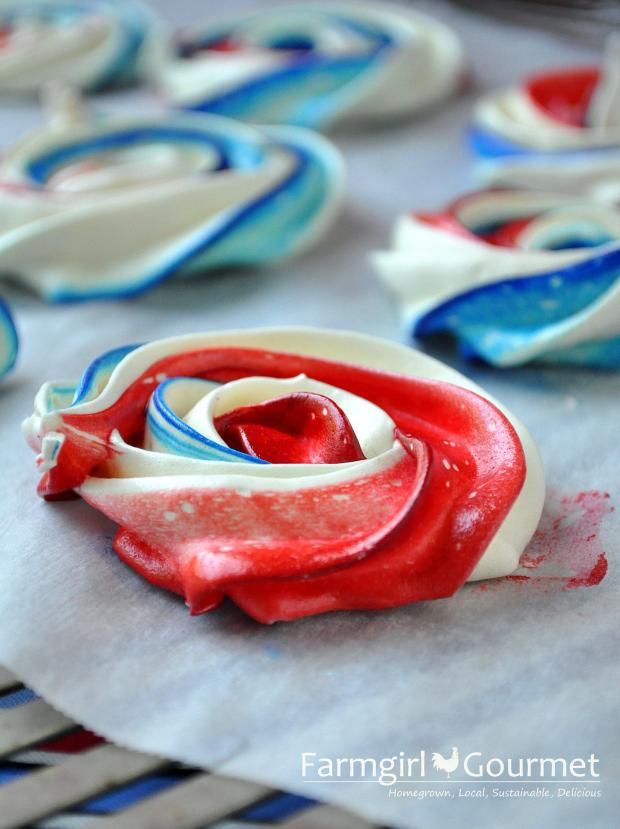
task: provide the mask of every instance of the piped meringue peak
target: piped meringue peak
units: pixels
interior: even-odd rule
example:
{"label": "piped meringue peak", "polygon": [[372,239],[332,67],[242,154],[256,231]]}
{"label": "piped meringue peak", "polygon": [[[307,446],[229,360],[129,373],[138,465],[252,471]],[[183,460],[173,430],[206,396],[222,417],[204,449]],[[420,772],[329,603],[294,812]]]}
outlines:
{"label": "piped meringue peak", "polygon": [[152,583],[182,595],[193,613],[208,612],[228,596],[250,616],[265,623],[344,609],[380,609],[453,594],[465,581],[501,576],[513,571],[537,524],[544,500],[544,480],[538,452],[525,428],[463,376],[423,354],[370,337],[312,329],[261,329],[185,336],[117,349],[98,358],[88,367],[79,383],[47,383],[37,395],[34,414],[24,423],[24,435],[38,455],[39,494],[52,498],[72,489],[120,526],[113,546],[121,559]]}
{"label": "piped meringue peak", "polygon": [[[0,164],[0,271],[11,274],[49,301],[88,299],[135,295],[172,276],[188,276],[227,266],[258,266],[289,257],[314,244],[330,225],[340,207],[343,187],[343,162],[337,150],[323,137],[296,127],[253,128],[221,117],[195,113],[168,115],[89,118],[72,98],[57,96],[50,125],[10,149]],[[53,242],[53,260],[47,253]]]}
{"label": "piped meringue peak", "polygon": [[147,6],[135,0],[0,0],[0,93],[37,93],[41,86],[51,81],[69,84],[86,91],[93,91],[141,80],[153,74],[156,66],[163,57],[163,37],[159,23]]}
{"label": "piped meringue peak", "polygon": [[341,3],[335,2],[280,6],[190,31],[179,40],[177,59],[163,65],[161,84],[165,93],[176,105],[261,123],[290,123],[319,129],[344,121],[382,121],[409,115],[454,93],[462,83],[464,71],[463,51],[456,35],[445,25],[423,14],[388,4]]}
{"label": "piped meringue peak", "polygon": [[400,300],[406,323],[417,338],[445,332],[456,338],[464,356],[481,358],[501,368],[538,360],[620,369],[620,211],[611,207],[562,195],[513,190],[490,190],[473,193],[452,203],[446,210],[435,214],[407,213],[396,222],[391,250],[374,254],[374,263],[380,276]]}
{"label": "piped meringue peak", "polygon": [[480,175],[488,183],[583,195],[607,203],[620,203],[620,38],[610,36],[604,63],[599,67],[578,67],[540,73],[524,80],[521,84],[494,92],[482,98],[475,107],[470,135],[471,146],[478,157]]}

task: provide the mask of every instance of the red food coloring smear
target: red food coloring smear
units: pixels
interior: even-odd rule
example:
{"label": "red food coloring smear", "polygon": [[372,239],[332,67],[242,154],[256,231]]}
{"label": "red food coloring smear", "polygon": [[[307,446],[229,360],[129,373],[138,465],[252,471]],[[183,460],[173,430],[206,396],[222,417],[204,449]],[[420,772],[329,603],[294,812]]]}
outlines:
{"label": "red food coloring smear", "polygon": [[479,237],[488,243],[497,246],[514,248],[518,246],[520,235],[532,221],[530,217],[513,220],[506,222],[488,232],[479,234]]}
{"label": "red food coloring smear", "polygon": [[215,427],[228,446],[236,450],[273,463],[341,463],[361,460],[365,458],[353,429],[346,415],[335,402],[323,395],[312,393],[300,392],[286,395],[254,405],[241,407],[214,419]]}
{"label": "red food coloring smear", "polygon": [[586,67],[536,75],[525,82],[525,90],[533,104],[546,115],[554,120],[570,126],[579,127],[585,126],[588,108],[594,92],[600,78],[600,70],[595,67]]}
{"label": "red food coloring smear", "polygon": [[585,491],[572,495],[549,495],[539,527],[521,558],[519,568],[514,574],[495,581],[480,583],[479,589],[486,590],[503,582],[509,582],[533,585],[546,592],[550,590],[569,590],[580,587],[590,587],[600,584],[607,572],[607,560],[599,539],[599,530],[604,517],[614,511],[608,494],[595,491]]}

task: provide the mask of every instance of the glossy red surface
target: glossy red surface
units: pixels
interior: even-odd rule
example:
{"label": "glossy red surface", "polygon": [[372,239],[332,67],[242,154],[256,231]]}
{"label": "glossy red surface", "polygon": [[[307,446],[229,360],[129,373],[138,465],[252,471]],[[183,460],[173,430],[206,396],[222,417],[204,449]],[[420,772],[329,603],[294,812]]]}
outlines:
{"label": "glossy red surface", "polygon": [[349,420],[335,402],[323,395],[311,393],[293,393],[255,405],[242,407],[215,418],[214,424],[221,437],[232,448],[273,463],[345,463],[364,459],[364,455]]}

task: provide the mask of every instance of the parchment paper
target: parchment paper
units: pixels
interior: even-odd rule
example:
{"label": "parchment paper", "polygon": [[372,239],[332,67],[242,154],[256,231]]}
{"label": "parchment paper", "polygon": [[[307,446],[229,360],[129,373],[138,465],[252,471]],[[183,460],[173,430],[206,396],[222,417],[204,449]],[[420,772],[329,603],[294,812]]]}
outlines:
{"label": "parchment paper", "polygon": [[[91,357],[120,344],[198,330],[262,324],[309,324],[348,328],[403,340],[395,308],[371,273],[366,252],[386,244],[391,224],[399,210],[434,208],[473,183],[470,160],[462,139],[472,95],[412,123],[364,133],[335,136],[349,163],[349,195],[345,215],[323,245],[298,261],[270,271],[218,275],[187,284],[168,284],[135,301],[47,307],[22,291],[8,290],[23,342],[16,371],[3,383],[0,397],[3,480],[0,616],[0,660],[62,710],[118,743],[266,782],[354,809],[380,821],[408,827],[605,827],[618,825],[618,566],[620,523],[617,512],[600,517],[600,535],[589,542],[607,551],[611,569],[599,587],[570,590],[507,582],[485,589],[469,585],[454,598],[380,613],[337,614],[262,628],[231,607],[191,619],[180,601],[149,586],[119,562],[110,548],[114,527],[82,502],[43,503],[35,495],[34,457],[19,436],[19,421],[30,412],[33,395],[45,379],[78,376]],[[439,751],[448,756],[452,746],[497,757],[600,755],[601,799],[495,800],[397,800],[377,784],[304,784],[300,771],[300,752],[329,756],[374,756]],[[618,505],[618,379],[612,375],[532,368],[504,372],[470,366],[467,371],[527,423],[542,448],[551,494],[546,522],[552,525],[561,495],[586,490],[609,491]],[[524,71],[567,62],[591,62],[595,55],[550,35],[471,17],[436,2],[420,6],[454,23],[466,41],[479,91],[516,78]],[[40,120],[34,106],[4,105],[0,128],[5,142]],[[198,1],[160,3],[161,11],[181,23],[206,16],[208,9]],[[135,92],[98,99],[99,107],[149,108],[156,101]],[[575,548],[569,520],[553,542]]]}

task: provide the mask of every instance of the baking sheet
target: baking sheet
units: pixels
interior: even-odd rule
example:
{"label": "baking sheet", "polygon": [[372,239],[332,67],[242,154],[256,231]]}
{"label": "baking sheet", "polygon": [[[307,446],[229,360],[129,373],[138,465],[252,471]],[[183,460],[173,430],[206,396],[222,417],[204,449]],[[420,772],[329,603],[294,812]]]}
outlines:
{"label": "baking sheet", "polygon": [[[17,370],[3,382],[0,400],[0,438],[3,451],[0,660],[62,710],[118,743],[258,780],[351,808],[380,821],[406,827],[495,826],[613,827],[618,813],[618,556],[620,549],[618,466],[618,377],[581,371],[526,368],[502,373],[479,367],[465,369],[527,424],[543,450],[550,495],[542,529],[529,554],[546,562],[531,580],[467,586],[455,598],[379,613],[342,613],[262,628],[231,607],[191,619],[180,601],[151,588],[118,561],[111,548],[114,526],[81,502],[44,503],[35,497],[34,457],[19,436],[19,421],[31,411],[33,394],[46,379],[78,376],[91,357],[120,344],[200,330],[272,324],[308,324],[357,330],[404,341],[395,306],[372,275],[366,253],[386,244],[395,214],[408,208],[433,209],[473,183],[471,163],[462,139],[472,94],[411,123],[363,133],[335,135],[349,166],[349,193],[344,215],[322,246],[297,261],[269,270],[210,276],[189,284],[167,284],[136,300],[48,307],[16,288],[4,291],[16,314],[22,344]],[[376,757],[437,751],[448,757],[453,746],[490,757],[600,756],[601,798],[481,799],[451,798],[396,798],[378,784],[308,783],[301,776],[301,755]],[[470,54],[479,92],[533,69],[570,62],[589,62],[595,56],[577,44],[459,12],[441,3],[417,4],[458,27]],[[0,137],[4,143],[37,123],[41,116],[33,105],[2,105]],[[598,587],[567,588],[566,578],[595,560],[606,550],[610,572]],[[207,14],[199,0],[160,3],[160,11],[181,24]],[[100,108],[152,109],[155,98],[132,92],[96,99]],[[230,7],[246,8],[253,3],[229,2]],[[462,369],[449,351],[443,356]]]}

